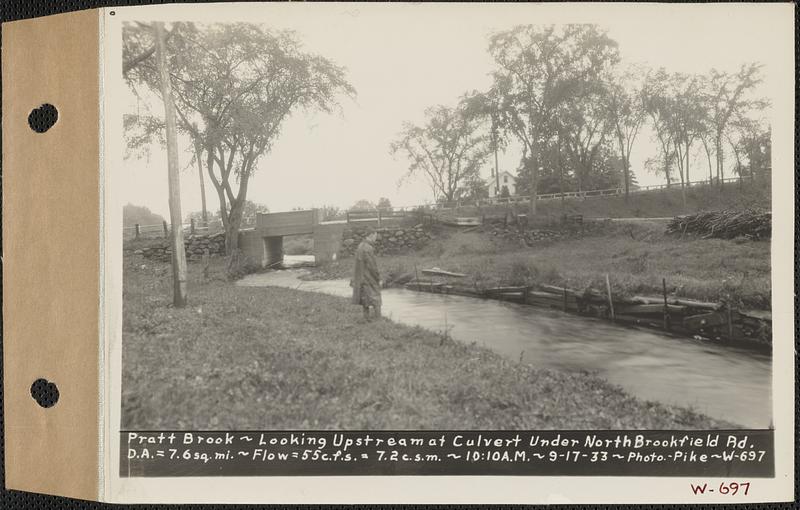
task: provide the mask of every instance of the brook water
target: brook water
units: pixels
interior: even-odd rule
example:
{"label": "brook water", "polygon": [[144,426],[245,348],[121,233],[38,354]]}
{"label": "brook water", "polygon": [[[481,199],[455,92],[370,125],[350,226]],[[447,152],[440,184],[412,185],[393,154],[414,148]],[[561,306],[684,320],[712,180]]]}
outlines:
{"label": "brook water", "polygon": [[[454,339],[487,347],[515,361],[520,360],[534,366],[571,371],[588,370],[642,399],[688,407],[704,414],[750,428],[767,428],[771,422],[771,357],[760,353],[689,339],[671,337],[648,331],[615,326],[609,322],[546,309],[504,302],[418,292],[402,289],[388,289],[383,292],[383,314],[397,322],[441,332],[447,329]],[[245,286],[277,286],[350,297],[351,291],[348,280],[304,281],[299,279],[302,268],[251,275],[238,282]]]}

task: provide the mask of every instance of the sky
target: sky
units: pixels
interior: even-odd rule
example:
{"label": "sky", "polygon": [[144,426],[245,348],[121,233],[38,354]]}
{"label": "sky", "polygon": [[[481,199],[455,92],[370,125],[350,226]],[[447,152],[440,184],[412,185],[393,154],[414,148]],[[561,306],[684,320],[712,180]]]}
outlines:
{"label": "sky", "polygon": [[[334,114],[307,114],[300,111],[287,121],[271,152],[262,157],[249,186],[248,198],[275,211],[330,205],[346,208],[362,198],[374,202],[385,196],[396,206],[429,203],[433,198],[430,188],[421,176],[398,185],[408,169],[408,160],[390,155],[389,144],[396,138],[404,122],[422,123],[426,107],[441,104],[452,106],[467,91],[488,89],[494,64],[487,51],[489,34],[519,25],[553,22],[598,22],[617,43],[624,63],[641,63],[674,71],[703,74],[713,68],[734,72],[744,62],[768,62],[770,49],[770,18],[729,9],[712,11],[713,5],[682,6],[691,9],[645,8],[634,12],[623,4],[609,5],[597,16],[597,7],[582,10],[579,4],[512,5],[404,4],[353,4],[279,5],[259,6],[257,18],[269,29],[293,29],[307,52],[317,53],[344,67],[358,95],[354,100],[343,98],[341,112]],[[148,207],[154,212],[168,218],[166,152],[154,145],[148,158],[124,160],[125,202]],[[190,152],[180,153],[182,214],[201,209],[197,167],[190,166]],[[632,168],[640,184],[660,184],[663,180],[643,170],[644,161],[658,153],[648,126],[640,134],[632,155]],[[156,99],[138,99],[127,89],[122,89],[129,114],[148,110],[163,113],[163,105]],[[204,13],[198,20],[255,20],[253,15],[231,7],[223,11]],[[514,143],[500,158],[500,169],[516,173],[520,152]],[[769,65],[764,68],[765,81],[758,93],[768,97],[773,87]],[[217,198],[206,176],[206,194],[210,211],[218,208]],[[481,174],[488,177],[494,163],[487,162]],[[697,158],[698,171],[708,165]],[[182,148],[189,148],[188,140],[180,140]]]}

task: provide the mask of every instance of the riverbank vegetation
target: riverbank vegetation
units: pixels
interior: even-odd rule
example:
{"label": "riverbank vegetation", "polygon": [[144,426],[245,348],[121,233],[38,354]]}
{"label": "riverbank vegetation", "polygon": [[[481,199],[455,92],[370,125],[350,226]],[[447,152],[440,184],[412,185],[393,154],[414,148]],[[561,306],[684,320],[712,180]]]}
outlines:
{"label": "riverbank vegetation", "polygon": [[[418,276],[421,269],[436,267],[468,275],[458,281],[480,288],[508,285],[517,286],[548,284],[580,290],[590,288],[605,291],[605,278],[608,274],[613,296],[625,297],[639,295],[662,296],[662,279],[666,280],[667,292],[671,296],[714,302],[726,301],[739,308],[767,310],[771,307],[770,242],[744,239],[704,239],[695,237],[666,235],[664,222],[607,222],[561,240],[526,246],[504,235],[509,229],[489,225],[466,233],[455,228],[445,229],[424,249],[410,254],[381,257],[378,262],[387,282],[400,284]],[[344,259],[316,268],[311,278],[347,278],[352,270],[352,260]]]}
{"label": "riverbank vegetation", "polygon": [[170,306],[169,265],[131,256],[124,259],[122,427],[129,429],[474,429],[690,429],[723,428],[732,426],[685,409],[641,401],[591,374],[542,370],[507,360],[485,349],[452,341],[447,334],[399,325],[388,320],[362,322],[360,310],[343,298],[280,288],[237,287],[224,277],[224,261],[216,258],[205,275],[200,265],[189,264],[189,293],[191,305],[181,309]]}
{"label": "riverbank vegetation", "polygon": [[[576,199],[568,198],[563,201],[557,198],[539,201],[537,205],[537,218],[548,219],[557,219],[564,215],[582,215],[588,218],[662,218],[706,211],[713,211],[754,208],[771,210],[771,192],[769,180],[763,178],[752,181],[748,179],[737,182],[727,182],[722,187],[703,185],[693,186],[683,190],[678,184],[669,189],[653,190],[637,193],[631,193],[627,198],[623,195],[617,195]],[[512,208],[504,204],[465,207],[461,207],[451,213],[454,216],[495,216],[502,215],[510,209],[518,213],[525,213],[527,208],[526,203],[520,203]]]}

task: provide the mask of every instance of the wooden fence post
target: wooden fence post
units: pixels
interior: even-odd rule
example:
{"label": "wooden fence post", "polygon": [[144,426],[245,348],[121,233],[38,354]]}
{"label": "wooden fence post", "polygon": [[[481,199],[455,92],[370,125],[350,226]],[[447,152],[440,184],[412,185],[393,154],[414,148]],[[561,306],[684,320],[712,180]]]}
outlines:
{"label": "wooden fence post", "polygon": [[192,218],[190,220],[190,232],[193,236],[195,233],[195,220],[196,219]]}
{"label": "wooden fence post", "polygon": [[140,229],[140,224],[136,223],[135,226],[135,239],[139,239],[141,234]]}
{"label": "wooden fence post", "polygon": [[727,325],[729,341],[733,339],[733,333],[732,312],[731,305],[729,301],[726,304]]}
{"label": "wooden fence post", "polygon": [[606,284],[608,300],[610,311],[610,316],[612,321],[616,320],[615,319],[615,313],[614,311],[612,298],[610,284],[609,276],[610,275],[606,274]]}
{"label": "wooden fence post", "polygon": [[670,324],[670,319],[668,306],[667,299],[667,292],[666,287],[665,278],[662,278],[663,299],[664,305],[663,315],[664,327],[665,330],[669,330],[671,325]]}
{"label": "wooden fence post", "polygon": [[166,220],[164,220],[163,223],[163,227],[164,237],[168,237],[169,233],[168,225]]}

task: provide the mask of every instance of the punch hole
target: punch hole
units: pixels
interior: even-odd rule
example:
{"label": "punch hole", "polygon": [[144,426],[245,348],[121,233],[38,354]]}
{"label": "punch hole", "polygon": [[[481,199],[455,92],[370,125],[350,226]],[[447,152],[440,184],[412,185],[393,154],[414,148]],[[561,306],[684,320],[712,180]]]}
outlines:
{"label": "punch hole", "polygon": [[45,103],[31,111],[28,117],[28,124],[32,130],[38,133],[43,133],[47,131],[55,124],[58,119],[58,111],[56,107],[49,103]]}
{"label": "punch hole", "polygon": [[59,399],[59,391],[56,384],[48,381],[47,379],[40,378],[33,382],[30,390],[32,398],[43,408],[49,408],[55,405]]}

